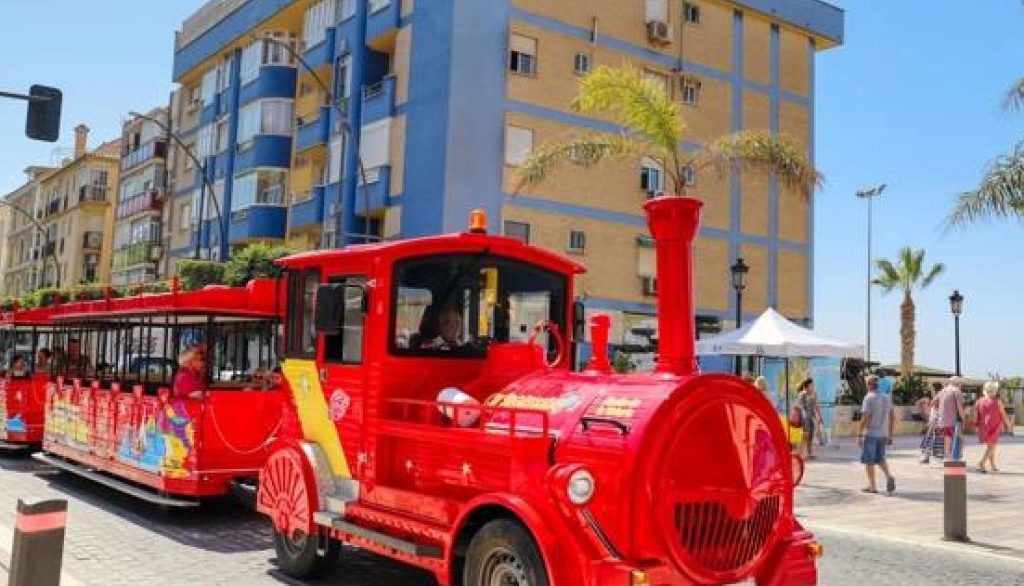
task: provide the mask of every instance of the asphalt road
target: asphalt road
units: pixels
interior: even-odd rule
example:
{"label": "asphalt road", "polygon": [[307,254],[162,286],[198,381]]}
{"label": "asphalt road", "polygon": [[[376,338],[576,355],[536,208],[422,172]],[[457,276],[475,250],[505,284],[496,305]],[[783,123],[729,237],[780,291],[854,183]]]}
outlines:
{"label": "asphalt road", "polygon": [[[12,527],[14,503],[18,497],[68,498],[70,513],[63,568],[82,584],[110,586],[126,585],[259,584],[299,584],[276,573],[266,521],[230,498],[211,502],[198,511],[167,512],[69,475],[55,472],[32,460],[0,458],[0,526]],[[941,585],[1024,586],[1024,562],[1008,562],[980,556],[905,545],[876,538],[815,530],[827,549],[820,569],[822,586],[937,586]],[[309,585],[343,584],[347,586],[434,586],[434,581],[424,573],[365,553],[352,551],[327,575]]]}

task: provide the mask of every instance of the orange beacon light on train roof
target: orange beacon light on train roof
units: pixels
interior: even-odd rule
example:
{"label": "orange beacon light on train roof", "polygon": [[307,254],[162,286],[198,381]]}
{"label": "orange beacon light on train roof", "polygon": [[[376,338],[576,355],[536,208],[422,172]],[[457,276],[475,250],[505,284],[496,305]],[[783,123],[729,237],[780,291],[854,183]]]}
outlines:
{"label": "orange beacon light on train roof", "polygon": [[486,211],[482,209],[475,209],[470,212],[469,227],[468,232],[478,234],[487,234],[487,218]]}

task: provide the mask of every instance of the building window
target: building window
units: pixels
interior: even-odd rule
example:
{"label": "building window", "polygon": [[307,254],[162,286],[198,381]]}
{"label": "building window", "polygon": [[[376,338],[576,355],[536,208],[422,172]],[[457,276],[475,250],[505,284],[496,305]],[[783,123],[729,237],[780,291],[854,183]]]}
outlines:
{"label": "building window", "polygon": [[342,313],[336,334],[324,336],[324,358],[327,363],[358,364],[362,363],[363,339],[365,319],[365,314],[363,310],[363,290],[367,280],[363,277],[348,277],[338,279],[332,278],[330,283],[343,286],[344,301],[342,305]]}
{"label": "building window", "polygon": [[240,62],[240,84],[245,85],[254,81],[258,78],[262,59],[263,46],[263,41],[256,41],[245,48],[242,52]]}
{"label": "building window", "polygon": [[684,22],[691,24],[700,24],[700,8],[698,5],[688,2],[684,2]]}
{"label": "building window", "polygon": [[700,80],[693,77],[684,77],[681,82],[682,90],[682,100],[685,105],[697,105],[700,99],[701,88],[701,84]]}
{"label": "building window", "polygon": [[231,86],[231,73],[233,61],[232,57],[228,56],[221,63],[217,78],[217,89],[218,93],[226,91]]}
{"label": "building window", "polygon": [[591,56],[589,53],[581,52],[574,55],[574,73],[578,75],[585,75],[591,71]]}
{"label": "building window", "polygon": [[507,165],[518,166],[525,162],[533,148],[534,136],[531,129],[508,125],[506,129],[505,156],[505,161]]}
{"label": "building window", "polygon": [[661,195],[664,191],[664,174],[662,166],[655,160],[648,158],[644,158],[641,163],[640,184],[641,189],[650,197]]}
{"label": "building window", "polygon": [[668,23],[668,0],[646,0],[645,22],[649,23],[654,22],[659,22]]}
{"label": "building window", "polygon": [[503,225],[504,235],[513,238],[522,242],[525,244],[529,244],[530,238],[530,224],[523,222],[509,220],[505,220]]}
{"label": "building window", "polygon": [[304,45],[307,49],[315,46],[323,42],[326,38],[327,29],[333,24],[335,12],[335,0],[321,0],[307,9],[305,14],[303,36]]}
{"label": "building window", "polygon": [[680,176],[685,186],[692,186],[696,185],[697,181],[696,168],[692,165],[689,164],[681,166],[680,170]]}
{"label": "building window", "polygon": [[351,61],[351,54],[345,54],[338,60],[336,68],[335,81],[336,86],[335,91],[335,95],[342,99],[348,99],[351,94],[351,78],[352,74]]}
{"label": "building window", "polygon": [[586,246],[586,235],[584,231],[572,230],[569,233],[567,251],[574,253],[581,253],[585,252]]}
{"label": "building window", "polygon": [[232,197],[232,212],[240,211],[256,204],[284,205],[285,201],[285,192],[287,173],[283,171],[273,170],[259,170],[234,178]]}
{"label": "building window", "polygon": [[535,76],[537,65],[536,61],[537,43],[536,39],[519,35],[513,34],[511,38],[509,58],[509,70],[517,74],[527,76]]}
{"label": "building window", "polygon": [[241,145],[250,141],[257,135],[272,135],[291,136],[293,129],[293,100],[275,98],[260,100],[242,107],[239,111],[239,121],[237,142]]}
{"label": "building window", "polygon": [[368,0],[368,11],[371,15],[385,9],[391,4],[391,0]]}
{"label": "building window", "polygon": [[643,73],[644,78],[651,81],[664,90],[667,95],[671,95],[668,75],[659,72],[645,69]]}
{"label": "building window", "polygon": [[191,202],[187,202],[179,204],[179,231],[184,232],[188,231],[191,227],[192,223],[192,207]]}
{"label": "building window", "polygon": [[390,157],[391,119],[389,118],[363,126],[360,136],[360,155],[365,169],[374,169],[390,164]]}
{"label": "building window", "polygon": [[216,153],[222,153],[228,148],[229,126],[227,118],[225,118],[217,122],[216,129]]}
{"label": "building window", "polygon": [[341,0],[340,15],[340,20],[345,21],[354,17],[356,13],[356,0]]}
{"label": "building window", "polygon": [[211,106],[217,93],[218,83],[218,79],[220,70],[217,66],[203,74],[201,86],[201,100],[204,106]]}
{"label": "building window", "polygon": [[214,128],[212,125],[208,125],[201,128],[197,134],[197,141],[196,154],[201,160],[206,157],[211,156],[214,152]]}

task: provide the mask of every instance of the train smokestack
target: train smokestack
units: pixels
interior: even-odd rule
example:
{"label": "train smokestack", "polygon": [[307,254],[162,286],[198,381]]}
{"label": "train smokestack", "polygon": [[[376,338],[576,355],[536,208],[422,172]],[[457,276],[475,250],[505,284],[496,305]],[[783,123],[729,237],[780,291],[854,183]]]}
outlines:
{"label": "train smokestack", "polygon": [[688,197],[662,196],[648,201],[644,207],[647,214],[649,229],[655,244],[657,275],[658,353],[655,371],[684,375],[696,374],[695,333],[695,310],[693,294],[693,244],[699,229],[700,215],[703,204],[700,200]]}

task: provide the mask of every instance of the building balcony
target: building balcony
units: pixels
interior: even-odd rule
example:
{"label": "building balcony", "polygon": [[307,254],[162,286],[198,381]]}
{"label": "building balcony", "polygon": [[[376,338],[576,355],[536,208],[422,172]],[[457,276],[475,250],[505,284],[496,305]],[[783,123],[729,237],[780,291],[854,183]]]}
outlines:
{"label": "building balcony", "polygon": [[369,124],[393,116],[395,100],[396,79],[394,75],[390,75],[371,85],[364,86],[363,92],[362,123]]}
{"label": "building balcony", "polygon": [[57,245],[56,241],[48,241],[43,245],[42,254],[43,257],[53,256],[55,254]]}
{"label": "building balcony", "polygon": [[331,108],[327,106],[321,106],[319,109],[319,115],[317,119],[299,124],[296,134],[295,148],[296,152],[301,152],[313,147],[325,145],[329,139],[330,113]]}
{"label": "building balcony", "polygon": [[121,166],[122,172],[127,171],[143,164],[153,159],[165,159],[167,155],[167,145],[166,141],[160,140],[152,140],[140,146],[137,150],[126,154],[122,157]]}
{"label": "building balcony", "polygon": [[107,199],[107,187],[103,185],[84,185],[80,187],[78,202],[81,203],[106,203]]}
{"label": "building balcony", "polygon": [[163,191],[158,189],[153,189],[133,196],[119,203],[117,209],[117,219],[123,219],[138,214],[145,211],[160,211],[163,203]]}
{"label": "building balcony", "polygon": [[93,251],[102,249],[103,237],[103,233],[95,231],[88,231],[83,234],[83,250]]}
{"label": "building balcony", "polygon": [[391,169],[390,164],[366,170],[366,182],[362,184],[362,178],[356,190],[355,201],[355,213],[359,216],[372,216],[386,208],[390,202],[390,179]]}
{"label": "building balcony", "polygon": [[298,230],[314,226],[318,226],[322,224],[324,217],[324,206],[326,187],[321,185],[314,187],[308,199],[295,203],[290,207],[289,216],[289,224],[291,230]]}
{"label": "building balcony", "polygon": [[367,5],[368,14],[366,36],[368,47],[379,52],[389,53],[393,50],[398,31],[400,27],[401,13],[401,0],[368,0]]}
{"label": "building balcony", "polygon": [[285,233],[288,207],[275,205],[253,205],[249,207],[232,213],[228,236],[230,244],[242,243],[251,240],[284,239]]}
{"label": "building balcony", "polygon": [[310,67],[317,70],[320,66],[331,64],[335,54],[336,40],[335,27],[327,27],[324,40],[309,47],[303,52],[303,58]]}
{"label": "building balcony", "polygon": [[136,265],[153,263],[158,261],[162,254],[162,247],[157,243],[145,241],[131,244],[114,252],[112,256],[112,268],[115,270],[122,270]]}

